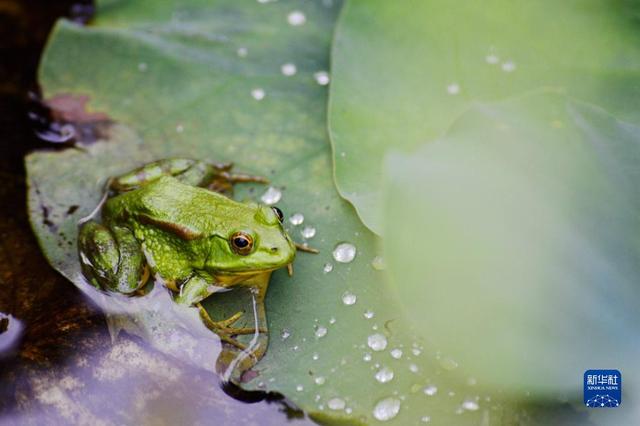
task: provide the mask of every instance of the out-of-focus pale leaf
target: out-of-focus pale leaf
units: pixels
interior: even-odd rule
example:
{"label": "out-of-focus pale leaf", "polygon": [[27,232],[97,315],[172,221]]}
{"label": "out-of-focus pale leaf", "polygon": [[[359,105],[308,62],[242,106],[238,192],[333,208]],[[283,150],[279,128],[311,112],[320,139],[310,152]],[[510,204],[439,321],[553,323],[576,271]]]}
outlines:
{"label": "out-of-focus pale leaf", "polygon": [[[441,139],[421,146],[414,154],[392,154],[386,163],[387,186],[385,193],[385,250],[396,291],[407,310],[409,319],[424,325],[422,332],[461,363],[461,370],[486,384],[518,394],[526,392],[540,396],[561,394],[570,400],[581,400],[583,372],[592,368],[617,368],[624,372],[626,401],[637,400],[640,309],[640,236],[640,127],[618,120],[600,108],[554,93],[540,93],[497,104],[478,104],[461,116]],[[632,401],[615,413],[597,419],[624,425],[639,414]]]}

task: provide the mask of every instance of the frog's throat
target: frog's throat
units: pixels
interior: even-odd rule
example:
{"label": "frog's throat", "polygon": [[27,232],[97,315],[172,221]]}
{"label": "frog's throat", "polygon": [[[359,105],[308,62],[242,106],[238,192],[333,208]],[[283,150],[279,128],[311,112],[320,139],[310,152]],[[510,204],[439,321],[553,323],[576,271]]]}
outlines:
{"label": "frog's throat", "polygon": [[280,267],[255,271],[257,270],[242,272],[235,272],[231,271],[219,272],[213,273],[212,275],[216,283],[225,287],[249,280],[254,277],[265,275],[270,276],[273,271],[280,269],[285,266],[280,266]]}

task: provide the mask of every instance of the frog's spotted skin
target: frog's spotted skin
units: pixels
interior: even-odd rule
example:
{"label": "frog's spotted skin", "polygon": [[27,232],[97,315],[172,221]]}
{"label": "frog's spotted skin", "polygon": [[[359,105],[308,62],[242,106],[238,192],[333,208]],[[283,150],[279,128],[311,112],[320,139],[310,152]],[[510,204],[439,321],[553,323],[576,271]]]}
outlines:
{"label": "frog's spotted skin", "polygon": [[[102,224],[92,220],[82,224],[79,234],[79,251],[84,274],[95,285],[110,291],[134,293],[145,284],[149,271],[160,277],[167,287],[177,293],[174,298],[178,303],[198,306],[207,325],[225,341],[242,349],[243,345],[234,339],[233,335],[266,332],[266,320],[264,300],[271,272],[291,264],[295,256],[295,245],[282,227],[280,214],[272,208],[252,203],[240,203],[210,189],[230,191],[234,182],[263,181],[259,178],[231,173],[231,166],[227,164],[219,165],[187,159],[168,159],[149,164],[110,181],[110,189],[115,193],[102,207]],[[259,320],[258,330],[230,327],[240,316],[238,314],[225,321],[213,322],[199,305],[200,301],[219,289],[235,285],[246,285],[254,288]],[[250,368],[266,351],[266,335],[257,347],[251,349],[249,365],[243,365],[242,369]]]}

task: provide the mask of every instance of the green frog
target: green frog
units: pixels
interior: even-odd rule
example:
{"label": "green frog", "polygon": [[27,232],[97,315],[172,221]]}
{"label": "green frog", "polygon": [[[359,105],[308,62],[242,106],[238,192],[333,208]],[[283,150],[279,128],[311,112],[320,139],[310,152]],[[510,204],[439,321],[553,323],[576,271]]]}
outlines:
{"label": "green frog", "polygon": [[[235,336],[246,334],[267,334],[264,301],[271,274],[274,270],[285,267],[291,268],[297,249],[316,252],[294,243],[283,227],[283,213],[276,207],[237,202],[225,195],[238,182],[267,182],[264,178],[231,172],[232,164],[218,164],[188,159],[174,158],[154,162],[109,180],[107,197],[101,209],[101,223],[90,219],[81,224],[78,240],[79,254],[84,275],[94,286],[109,291],[132,295],[140,291],[151,275],[171,290],[177,303],[198,308],[205,324],[225,342],[243,351],[249,350],[254,365],[266,352],[266,337],[258,340],[262,343],[247,349]],[[255,327],[243,328],[232,326],[244,314],[240,312],[222,321],[213,321],[200,303],[203,299],[234,286],[248,286],[254,295],[257,320]]]}

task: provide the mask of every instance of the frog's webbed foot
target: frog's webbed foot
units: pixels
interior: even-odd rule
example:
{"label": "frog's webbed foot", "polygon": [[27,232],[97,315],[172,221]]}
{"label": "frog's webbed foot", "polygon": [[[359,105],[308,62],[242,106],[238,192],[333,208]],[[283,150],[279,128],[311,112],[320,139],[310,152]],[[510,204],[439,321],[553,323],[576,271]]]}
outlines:
{"label": "frog's webbed foot", "polygon": [[235,339],[232,336],[262,333],[267,333],[267,330],[261,327],[256,328],[250,327],[231,327],[236,322],[243,316],[244,312],[238,312],[225,320],[217,321],[212,320],[208,313],[199,302],[197,306],[199,310],[201,317],[208,328],[219,336],[221,340],[234,346],[242,350],[246,350],[246,346]]}

